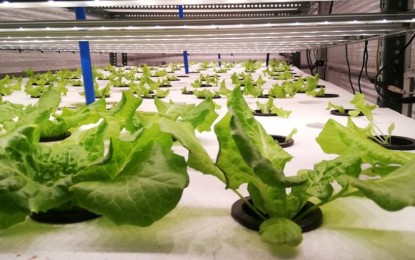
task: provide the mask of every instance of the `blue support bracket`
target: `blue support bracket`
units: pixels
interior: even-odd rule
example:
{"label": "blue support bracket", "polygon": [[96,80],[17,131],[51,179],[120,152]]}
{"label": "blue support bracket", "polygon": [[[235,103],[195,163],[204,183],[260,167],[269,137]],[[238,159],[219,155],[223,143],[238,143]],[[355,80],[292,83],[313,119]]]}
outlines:
{"label": "blue support bracket", "polygon": [[[80,57],[82,71],[86,103],[88,105],[94,102],[95,100],[94,85],[92,71],[92,67],[91,58],[90,54],[89,41],[79,41]],[[75,7],[76,20],[86,20],[86,12],[85,7]]]}
{"label": "blue support bracket", "polygon": [[179,5],[178,8],[179,15],[179,19],[184,19],[184,12],[183,5]]}

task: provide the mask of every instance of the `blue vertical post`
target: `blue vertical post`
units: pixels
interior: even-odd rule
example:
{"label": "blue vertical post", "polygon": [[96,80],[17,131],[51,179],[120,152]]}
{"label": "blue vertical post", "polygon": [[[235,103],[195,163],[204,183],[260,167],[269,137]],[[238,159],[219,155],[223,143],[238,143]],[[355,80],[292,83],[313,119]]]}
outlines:
{"label": "blue vertical post", "polygon": [[[80,57],[83,79],[86,102],[87,106],[95,101],[94,86],[92,71],[91,58],[90,54],[89,41],[79,41]],[[86,14],[85,7],[75,7],[76,20],[86,20]]]}
{"label": "blue vertical post", "polygon": [[221,54],[219,53],[218,56],[218,60],[219,66],[221,69]]}
{"label": "blue vertical post", "polygon": [[184,62],[185,74],[189,74],[188,58],[188,54],[187,51],[183,51],[183,58]]}
{"label": "blue vertical post", "polygon": [[[189,74],[188,56],[188,55],[187,51],[183,51],[183,58],[184,64],[185,74]],[[184,12],[183,5],[179,5],[178,8],[179,15],[179,19],[184,19]]]}

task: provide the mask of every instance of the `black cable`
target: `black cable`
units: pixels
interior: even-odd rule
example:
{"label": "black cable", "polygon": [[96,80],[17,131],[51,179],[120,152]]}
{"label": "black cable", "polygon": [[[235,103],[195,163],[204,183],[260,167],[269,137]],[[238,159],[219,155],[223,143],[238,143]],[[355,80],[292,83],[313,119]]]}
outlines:
{"label": "black cable", "polygon": [[361,79],[363,72],[365,64],[366,58],[366,53],[367,52],[363,51],[363,57],[362,66],[358,76],[358,89],[361,94],[362,92],[361,83]]}
{"label": "black cable", "polygon": [[349,81],[352,91],[353,94],[355,94],[355,90],[351,79],[351,73],[350,64],[348,56],[348,46],[349,45],[345,44],[345,53],[346,59],[348,70],[348,75]]}
{"label": "black cable", "polygon": [[324,73],[323,79],[326,80],[326,76],[327,66],[328,61],[327,56],[328,58],[328,51],[326,47],[325,49],[325,59],[324,64],[323,75]]}
{"label": "black cable", "polygon": [[332,13],[334,1],[331,1],[330,4],[329,10],[329,14],[331,14]]}
{"label": "black cable", "polygon": [[368,42],[366,39],[365,43],[365,47],[364,52],[366,53],[365,68],[365,73],[366,77],[369,81],[373,83],[374,82],[373,79],[370,78],[368,74],[368,62],[369,58],[368,49]]}
{"label": "black cable", "polygon": [[314,75],[314,69],[315,69],[313,61],[311,54],[311,50],[310,49],[309,54],[310,62],[311,74]]}
{"label": "black cable", "polygon": [[314,67],[312,61],[311,54],[311,50],[308,50],[307,55],[308,55],[307,58],[309,63],[309,67],[311,75],[314,76]]}
{"label": "black cable", "polygon": [[[379,96],[380,96],[385,99],[395,103],[415,103],[415,97],[398,98],[400,99],[395,98],[387,97],[381,93],[381,89],[386,89],[387,91],[387,86],[386,88],[378,85],[378,80],[377,80],[382,71],[394,63],[395,59],[402,55],[408,46],[411,44],[415,37],[415,32],[410,39],[402,49],[385,65],[379,70],[374,79],[374,85],[375,89]],[[396,93],[391,91],[390,91],[388,90],[389,92]]]}

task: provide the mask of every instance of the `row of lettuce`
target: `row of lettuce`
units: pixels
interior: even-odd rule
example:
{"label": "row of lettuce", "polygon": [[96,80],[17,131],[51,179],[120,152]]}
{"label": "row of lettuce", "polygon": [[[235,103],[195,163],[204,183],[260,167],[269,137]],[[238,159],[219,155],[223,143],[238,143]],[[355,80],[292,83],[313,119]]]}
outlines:
{"label": "row of lettuce", "polygon": [[[198,64],[199,77],[182,89],[182,94],[188,94],[191,87],[194,95],[199,98],[226,96],[233,87],[243,86],[245,95],[257,97],[267,95],[276,98],[283,98],[292,97],[297,93],[306,93],[313,96],[319,96],[324,95],[324,88],[318,88],[318,76],[298,77],[291,72],[291,66],[283,62],[274,61],[255,79],[252,73],[260,69],[261,62],[250,61],[242,64],[247,68],[244,72],[238,73],[234,72],[230,77],[232,87],[227,87],[224,79],[220,79],[220,73],[229,73],[236,64],[232,63],[225,63],[219,68],[217,64],[204,63]],[[169,90],[161,88],[171,86],[173,81],[181,80],[173,73],[179,69],[179,65],[173,63],[168,65],[168,69],[161,67],[153,67],[145,65],[140,67],[135,66],[120,68],[109,65],[101,68],[94,66],[92,73],[93,77],[94,93],[96,98],[109,97],[113,88],[127,88],[142,97],[157,97],[162,98],[169,95]],[[29,96],[38,98],[48,89],[53,89],[66,96],[69,86],[83,87],[82,74],[80,69],[72,71],[65,69],[56,72],[36,73],[31,68],[24,72],[27,80],[23,86],[22,77],[6,76],[0,80],[0,94],[5,95],[10,95],[15,91],[23,91]],[[267,82],[262,77],[283,81],[279,83],[274,83],[270,89],[266,90],[263,85]],[[220,87],[219,90],[200,90],[200,88],[209,86]],[[213,73],[203,72],[207,69],[213,66]],[[255,64],[255,70],[245,64]],[[84,91],[80,90],[79,94],[84,95]],[[100,85],[99,81],[106,81]]]}
{"label": "row of lettuce", "polygon": [[[90,105],[73,109],[65,108],[59,113],[60,94],[54,90],[47,90],[35,105],[25,106],[4,102],[0,105],[1,131],[0,145],[0,228],[5,229],[24,221],[28,215],[34,212],[80,207],[105,217],[118,224],[148,226],[160,219],[176,207],[184,190],[189,184],[188,168],[214,176],[223,183],[223,187],[243,198],[239,189],[246,184],[253,203],[251,206],[264,221],[260,228],[260,236],[266,243],[295,245],[302,243],[301,229],[293,218],[301,218],[309,212],[297,214],[309,199],[319,207],[341,197],[354,196],[367,197],[384,209],[392,211],[415,205],[415,153],[387,150],[367,138],[363,131],[351,122],[344,126],[330,119],[316,139],[325,153],[338,155],[335,159],[317,162],[312,169],[301,170],[294,176],[287,176],[284,171],[285,165],[293,158],[273,140],[255,118],[245,100],[240,87],[236,87],[228,95],[226,115],[215,124],[218,117],[215,104],[210,97],[197,105],[161,101],[156,98],[154,102],[159,112],[145,112],[138,109],[143,100],[129,91],[123,92],[121,102],[109,109],[104,98]],[[213,128],[220,147],[217,157],[213,160],[197,138],[195,132],[209,131]],[[41,143],[41,137],[58,136],[69,131],[71,135],[63,141],[52,143]],[[182,146],[188,150],[187,158],[175,153],[172,149],[173,144]]]}

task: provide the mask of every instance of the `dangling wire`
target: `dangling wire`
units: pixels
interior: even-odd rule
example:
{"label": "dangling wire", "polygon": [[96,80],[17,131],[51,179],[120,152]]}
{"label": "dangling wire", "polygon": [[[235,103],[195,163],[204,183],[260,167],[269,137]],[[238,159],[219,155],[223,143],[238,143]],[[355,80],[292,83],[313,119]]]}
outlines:
{"label": "dangling wire", "polygon": [[365,43],[365,47],[364,52],[366,53],[365,66],[365,74],[368,80],[373,83],[373,79],[370,78],[368,74],[368,62],[369,58],[368,49],[368,42],[366,39]]}
{"label": "dangling wire", "polygon": [[361,83],[361,79],[365,65],[367,58],[367,46],[368,42],[366,39],[365,43],[365,47],[363,53],[363,58],[361,70],[360,70],[358,78],[358,89],[361,94],[362,92]]}
{"label": "dangling wire", "polygon": [[311,50],[307,49],[306,51],[306,55],[308,66],[310,70],[311,75],[314,76],[313,65],[312,66],[311,54]]}
{"label": "dangling wire", "polygon": [[355,90],[353,85],[351,77],[351,73],[350,64],[348,56],[348,46],[349,45],[345,44],[345,53],[346,59],[348,70],[348,75],[349,81],[352,91],[353,94],[355,94]]}

